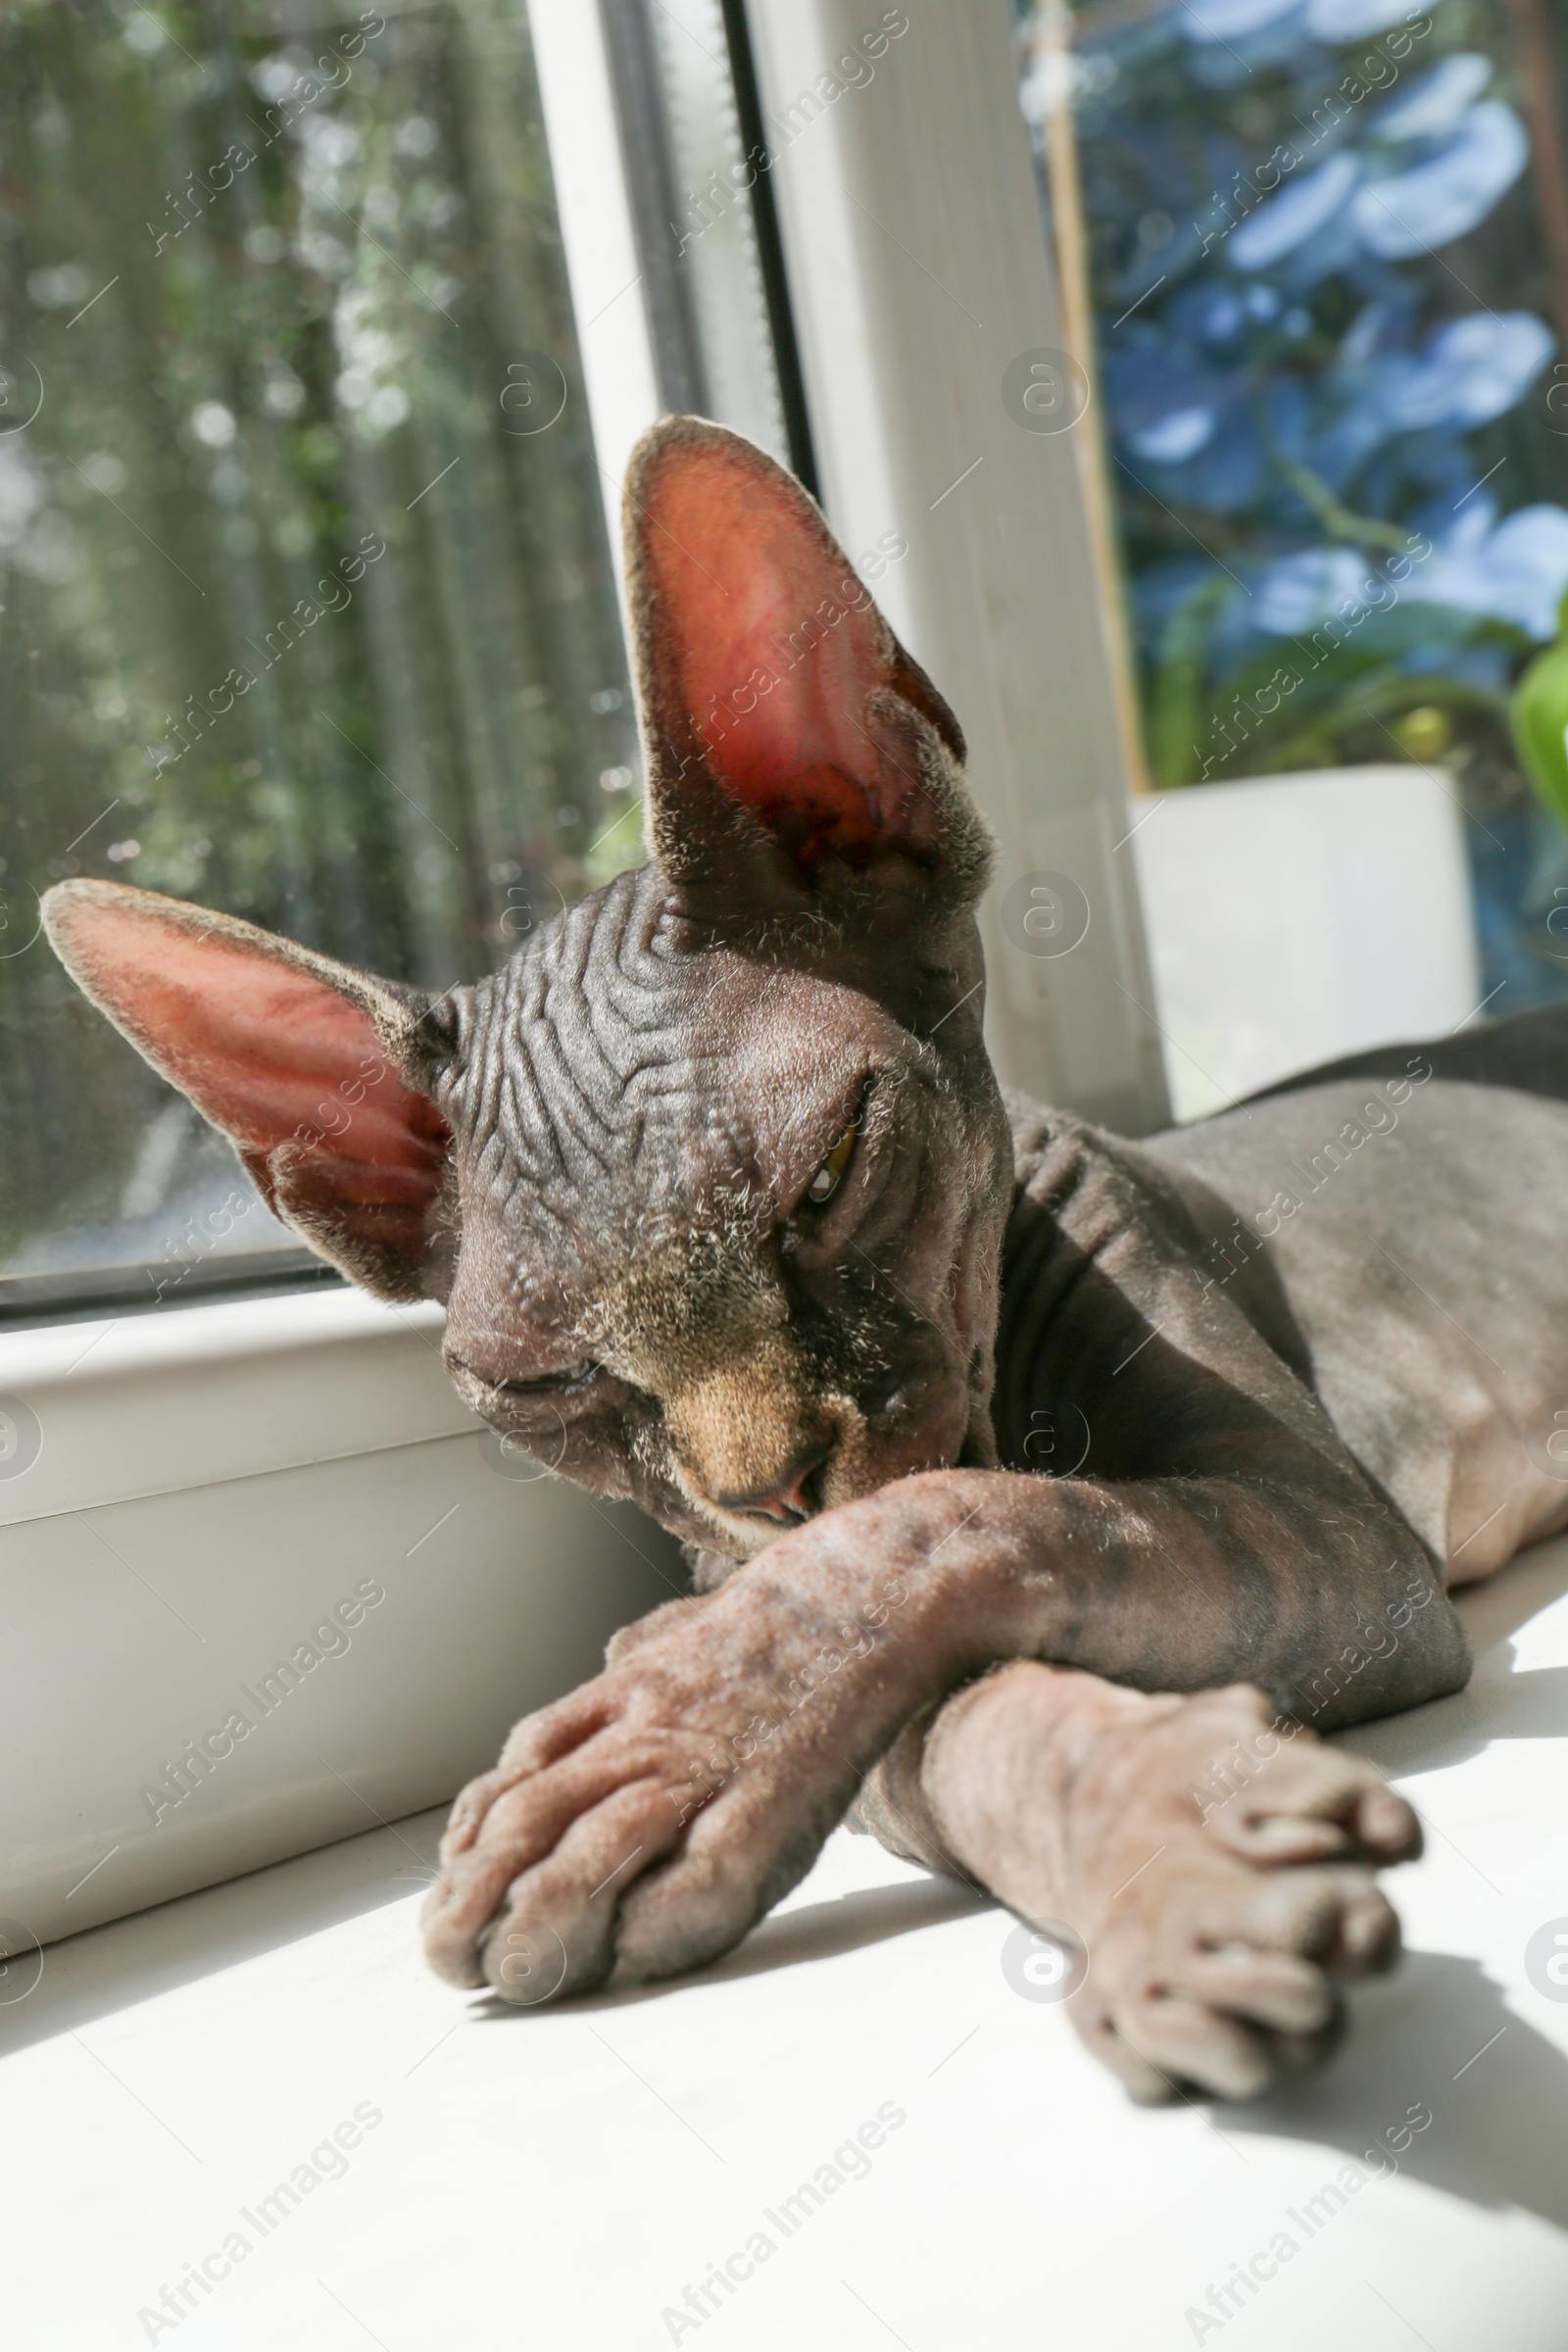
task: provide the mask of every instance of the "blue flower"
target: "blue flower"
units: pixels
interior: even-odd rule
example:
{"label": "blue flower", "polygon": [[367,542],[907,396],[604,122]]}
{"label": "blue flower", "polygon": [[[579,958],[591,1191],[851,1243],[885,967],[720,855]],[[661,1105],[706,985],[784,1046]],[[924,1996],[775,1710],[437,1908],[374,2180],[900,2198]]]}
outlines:
{"label": "blue flower", "polygon": [[1316,39],[1329,43],[1341,43],[1380,32],[1410,14],[1405,0],[1310,0],[1305,15],[1305,27]]}
{"label": "blue flower", "polygon": [[1202,364],[1182,337],[1166,334],[1150,322],[1130,333],[1122,348],[1107,355],[1104,365],[1105,388],[1116,427],[1131,445],[1178,412],[1222,408],[1245,394],[1246,376],[1238,371],[1223,371]]}
{"label": "blue flower", "polygon": [[1483,493],[1438,545],[1432,559],[1412,574],[1407,593],[1420,601],[1438,603],[1517,626],[1543,643],[1556,637],[1559,606],[1568,587],[1568,510],[1544,503],[1518,510],[1498,523],[1493,499]]}
{"label": "blue flower", "polygon": [[1492,61],[1479,53],[1455,53],[1387,103],[1373,116],[1372,135],[1390,141],[1440,139],[1450,136],[1492,79]]}
{"label": "blue flower", "polygon": [[1240,301],[1226,288],[1210,287],[1204,289],[1194,322],[1198,332],[1206,341],[1217,344],[1231,342],[1244,330],[1247,315]]}
{"label": "blue flower", "polygon": [[1177,410],[1144,429],[1128,436],[1130,447],[1136,455],[1159,464],[1178,465],[1197,455],[1212,439],[1217,420],[1215,409],[1204,406],[1195,406]]}
{"label": "blue flower", "polygon": [[1247,369],[1207,366],[1183,336],[1153,322],[1141,323],[1122,348],[1109,353],[1103,370],[1107,402],[1118,438],[1136,464],[1135,479],[1145,466],[1159,468],[1154,494],[1220,513],[1239,512],[1252,504],[1267,486],[1268,458],[1247,408],[1252,387]]}
{"label": "blue flower", "polygon": [[1257,579],[1250,617],[1255,627],[1270,635],[1288,637],[1308,633],[1348,602],[1357,608],[1365,604],[1371,583],[1367,557],[1345,547],[1326,547],[1301,551],[1275,563]]}
{"label": "blue flower", "polygon": [[1297,9],[1300,0],[1191,0],[1181,11],[1182,27],[1193,40],[1215,44],[1238,39],[1270,27]]}
{"label": "blue flower", "polygon": [[1353,219],[1367,249],[1382,259],[1407,259],[1449,243],[1473,229],[1523,172],[1529,156],[1528,138],[1517,114],[1503,101],[1486,100],[1469,111],[1447,147],[1410,170],[1364,185],[1354,198]]}
{"label": "blue flower", "polygon": [[1321,233],[1348,202],[1362,177],[1363,165],[1355,155],[1346,154],[1334,157],[1304,178],[1283,186],[1231,234],[1227,255],[1238,269],[1250,271],[1270,268]]}
{"label": "blue flower", "polygon": [[1555,347],[1554,337],[1534,315],[1520,311],[1500,316],[1483,312],[1454,320],[1436,330],[1420,360],[1406,366],[1402,382],[1388,385],[1389,422],[1394,429],[1416,430],[1437,424],[1468,430],[1511,411],[1544,369]]}

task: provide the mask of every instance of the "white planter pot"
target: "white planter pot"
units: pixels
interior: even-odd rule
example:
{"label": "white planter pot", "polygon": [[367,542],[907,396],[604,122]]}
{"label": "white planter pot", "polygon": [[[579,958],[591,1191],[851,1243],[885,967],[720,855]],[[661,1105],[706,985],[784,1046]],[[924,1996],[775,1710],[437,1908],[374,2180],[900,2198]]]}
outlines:
{"label": "white planter pot", "polygon": [[1474,1013],[1482,996],[1462,811],[1441,772],[1404,764],[1307,773],[1178,789],[1134,804],[1136,858],[1173,1106],[1179,1120],[1195,1119],[1300,1068],[1384,1042],[1447,1034]]}

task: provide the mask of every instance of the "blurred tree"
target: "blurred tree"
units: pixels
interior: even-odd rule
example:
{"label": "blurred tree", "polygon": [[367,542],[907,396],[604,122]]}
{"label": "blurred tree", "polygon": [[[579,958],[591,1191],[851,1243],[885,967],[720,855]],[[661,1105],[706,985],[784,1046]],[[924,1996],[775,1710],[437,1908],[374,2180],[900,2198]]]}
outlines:
{"label": "blurred tree", "polygon": [[[304,23],[298,9],[217,0],[145,10],[87,1],[11,11],[0,25],[0,1267],[159,1258],[204,1202],[240,1184],[235,1165],[75,996],[35,933],[37,893],[64,873],[103,873],[219,906],[392,975],[440,984],[489,969],[536,919],[636,857],[634,718],[522,0],[464,0]],[[229,1246],[264,1240],[259,1205]]]}

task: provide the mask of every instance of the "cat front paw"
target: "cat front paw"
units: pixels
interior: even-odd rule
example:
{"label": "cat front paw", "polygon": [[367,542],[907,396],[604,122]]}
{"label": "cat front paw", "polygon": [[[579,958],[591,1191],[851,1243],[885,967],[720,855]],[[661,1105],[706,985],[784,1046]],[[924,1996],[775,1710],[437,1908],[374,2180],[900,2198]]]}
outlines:
{"label": "cat front paw", "polygon": [[455,1803],[422,1917],[425,1956],[440,1977],[526,2005],[592,1989],[609,1982],[663,1977],[700,1966],[732,1946],[806,1871],[854,1795],[861,1768],[856,1742],[832,1738],[831,1724],[853,1699],[849,1684],[817,1696],[796,1690],[789,1669],[800,1630],[735,1604],[676,1602],[618,1641],[603,1675],[515,1727],[495,1769],[467,1785]]}

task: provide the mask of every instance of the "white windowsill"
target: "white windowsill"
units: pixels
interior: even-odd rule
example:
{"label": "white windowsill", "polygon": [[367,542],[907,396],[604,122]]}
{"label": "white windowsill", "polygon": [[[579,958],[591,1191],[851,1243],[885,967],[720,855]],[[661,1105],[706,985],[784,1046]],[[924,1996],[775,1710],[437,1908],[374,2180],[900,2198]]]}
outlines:
{"label": "white windowsill", "polygon": [[[509,2010],[441,1985],[419,1960],[415,1918],[441,1821],[413,1819],[48,1951],[37,1987],[0,2008],[0,2198],[11,2224],[5,2309],[19,2345],[220,2344],[225,2352],[339,2352],[373,2339],[391,2352],[481,2342],[796,2352],[801,2343],[933,2352],[1058,2345],[1082,2352],[1267,2346],[1269,2352],[1381,2352],[1423,2340],[1439,2352],[1560,2352],[1568,2275],[1568,2190],[1560,2158],[1568,2008],[1531,1986],[1524,1945],[1564,1904],[1555,1870],[1568,1767],[1556,1691],[1568,1660],[1568,1544],[1555,1544],[1460,1602],[1479,1653],[1473,1691],[1357,1734],[1434,1825],[1425,1858],[1391,1878],[1410,1950],[1398,1976],[1355,1994],[1352,2036],[1325,2073],[1248,2109],[1136,2109],[1080,2047],[1060,2007],[1019,1996],[1004,1966],[1016,1922],[841,1832],[807,1881],[740,1950],[701,1977],[548,2010]],[[1377,2172],[1365,2157],[1416,2105],[1432,2120]],[[1204,2328],[1210,2289],[1256,2263],[1221,2325]],[[182,2280],[191,2306],[165,2330],[139,2320]],[[340,2168],[327,2143],[363,2108],[368,2123]]]}
{"label": "white windowsill", "polygon": [[443,1311],[433,1303],[392,1308],[354,1289],[305,1292],[0,1333],[0,1397],[19,1397],[37,1416],[43,1444],[24,1474],[0,1478],[0,1525],[355,1454],[475,1431],[481,1426],[457,1397],[440,1359]]}
{"label": "white windowsill", "polygon": [[[349,1291],[314,1292],[0,1336],[0,1410],[35,1415],[42,1448],[21,1475],[0,1478],[0,1647],[14,1673],[0,1726],[0,1852],[6,1856],[5,1913],[44,1943],[445,1799],[492,1758],[514,1720],[595,1673],[613,1630],[685,1587],[676,1546],[633,1509],[605,1507],[565,1483],[506,1464],[451,1389],[440,1359],[441,1311],[431,1305],[396,1310]],[[208,1740],[237,1708],[248,1729],[172,1803],[157,1801],[188,1742]],[[267,1707],[257,1686],[301,1646],[322,1652]],[[367,1581],[383,1591],[339,1646],[331,1616]]]}

